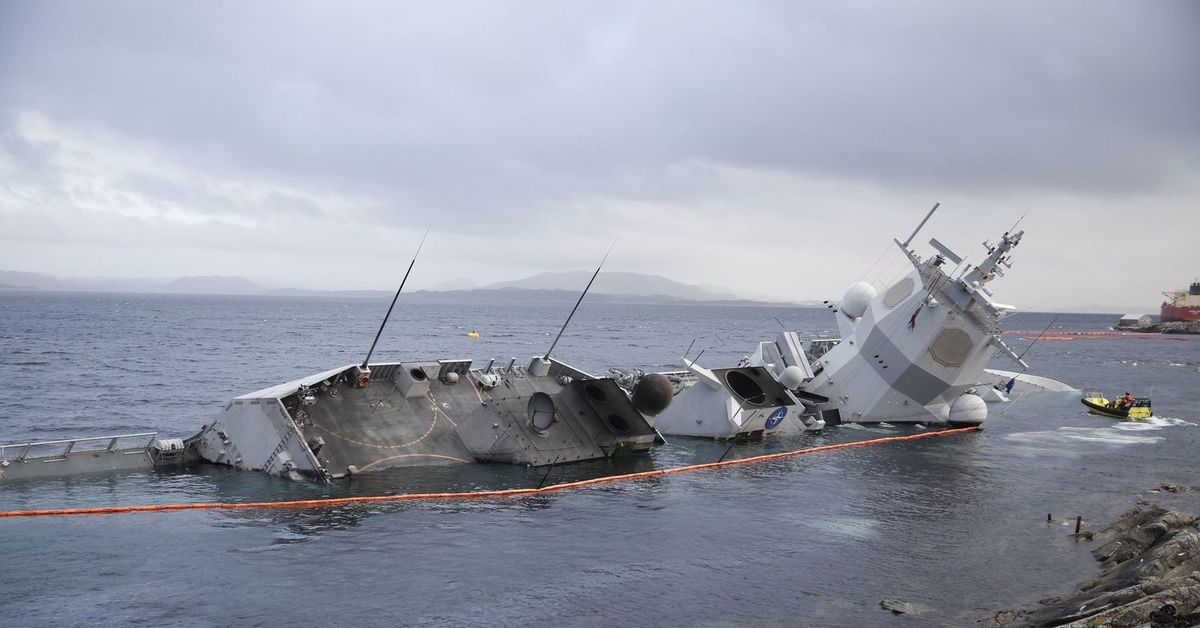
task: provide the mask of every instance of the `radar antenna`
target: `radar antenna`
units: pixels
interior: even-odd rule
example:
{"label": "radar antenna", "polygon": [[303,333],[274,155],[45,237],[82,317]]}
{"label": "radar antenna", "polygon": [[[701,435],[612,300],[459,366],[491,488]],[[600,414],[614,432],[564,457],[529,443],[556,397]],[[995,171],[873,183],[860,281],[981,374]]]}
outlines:
{"label": "radar antenna", "polygon": [[369,361],[377,345],[385,326],[388,321],[399,296],[409,276],[422,247],[428,235],[431,225],[430,225],[424,234],[408,267],[400,285],[396,292],[365,359],[360,367],[367,370]]}

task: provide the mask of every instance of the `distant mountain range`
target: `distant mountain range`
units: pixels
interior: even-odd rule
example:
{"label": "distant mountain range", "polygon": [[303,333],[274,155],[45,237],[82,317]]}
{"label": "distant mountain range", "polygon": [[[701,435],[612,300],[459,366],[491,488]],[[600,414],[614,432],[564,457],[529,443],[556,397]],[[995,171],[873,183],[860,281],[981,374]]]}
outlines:
{"label": "distant mountain range", "polygon": [[[703,301],[738,300],[737,296],[727,291],[710,289],[695,285],[679,282],[655,275],[627,272],[603,272],[597,277],[592,289],[598,294],[612,294],[665,297],[684,300]],[[521,280],[494,283],[482,287],[484,289],[568,290],[579,291],[585,286],[593,273],[589,271],[544,272]]]}
{"label": "distant mountain range", "polygon": [[234,276],[191,276],[174,279],[154,291],[181,294],[224,294],[228,295],[259,294],[270,292],[254,282],[246,278]]}
{"label": "distant mountain range", "polygon": [[[173,279],[92,277],[88,278],[61,278],[44,274],[0,270],[0,290],[32,290],[177,294],[306,296],[354,298],[386,298],[393,294],[395,290],[319,290],[288,288],[268,288],[246,278],[237,276],[192,276]],[[562,302],[575,300],[591,276],[591,271],[569,271],[539,274],[519,280],[499,282],[480,286],[466,279],[456,279],[421,290],[406,292],[400,299],[411,302],[487,303],[528,302]],[[604,302],[639,303],[689,303],[755,305],[821,306],[820,300],[772,302],[745,300],[718,286],[687,284],[656,275],[627,272],[601,272],[589,293],[589,299]],[[1158,314],[1159,307],[1090,305],[1054,307],[1055,312],[1114,314],[1143,313]]]}
{"label": "distant mountain range", "polygon": [[1094,314],[1116,314],[1121,315],[1133,313],[1142,314],[1149,314],[1156,317],[1160,311],[1160,305],[1148,306],[1114,306],[1108,305],[1088,304],[1090,305],[1068,306],[1055,308],[1051,311],[1061,313]]}
{"label": "distant mountain range", "polygon": [[[0,289],[188,294],[236,295],[322,296],[381,298],[394,294],[391,290],[317,290],[290,288],[268,288],[243,277],[231,276],[195,276],[166,279],[63,278],[42,274],[0,270]],[[590,271],[569,271],[554,273],[544,273],[523,279],[477,286],[465,278],[443,283],[432,288],[407,293],[401,297],[408,301],[492,302],[567,301],[575,299],[591,277]],[[817,302],[787,302],[769,303],[740,299],[735,295],[718,287],[704,287],[680,282],[656,275],[626,272],[609,272],[599,274],[588,296],[599,301],[637,303],[677,303],[815,305]]]}
{"label": "distant mountain range", "polygon": [[145,278],[118,278],[96,277],[66,279],[44,274],[13,271],[0,271],[0,285],[4,289],[82,291],[127,292],[137,292],[154,291],[168,284],[170,280]]}

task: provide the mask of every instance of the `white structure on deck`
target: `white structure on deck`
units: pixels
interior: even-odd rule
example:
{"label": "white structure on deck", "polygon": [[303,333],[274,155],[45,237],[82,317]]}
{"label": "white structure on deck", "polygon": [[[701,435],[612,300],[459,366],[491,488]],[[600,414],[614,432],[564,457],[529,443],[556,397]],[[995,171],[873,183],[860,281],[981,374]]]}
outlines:
{"label": "white structure on deck", "polygon": [[[812,416],[802,416],[803,406],[794,389],[813,375],[799,336],[794,332],[783,332],[772,342],[761,342],[755,354],[744,359],[737,368],[708,370],[684,358],[687,374],[683,379],[688,384],[663,414],[655,418],[655,426],[662,434],[712,438],[727,438],[737,436],[756,436],[787,428],[789,418],[797,419],[805,429],[818,430],[824,427],[824,422]],[[681,373],[670,374],[678,377]]]}

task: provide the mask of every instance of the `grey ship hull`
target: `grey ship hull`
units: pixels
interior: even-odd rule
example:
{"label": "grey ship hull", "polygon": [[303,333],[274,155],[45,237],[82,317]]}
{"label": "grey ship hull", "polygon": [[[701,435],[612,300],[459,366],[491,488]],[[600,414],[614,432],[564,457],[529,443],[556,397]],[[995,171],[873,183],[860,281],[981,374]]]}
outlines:
{"label": "grey ship hull", "polygon": [[[548,373],[539,375],[519,366],[485,371],[470,368],[469,360],[371,364],[369,385],[359,386],[357,367],[352,365],[239,397],[196,437],[195,448],[201,460],[284,476],[330,480],[353,474],[400,466],[499,462],[536,466],[578,461],[646,451],[661,438],[613,379],[594,377],[556,361],[550,361]],[[536,425],[530,404],[541,403],[548,415]]]}
{"label": "grey ship hull", "polygon": [[89,437],[4,445],[0,445],[0,484],[14,481],[110,472],[124,472],[176,466],[197,460],[195,452],[189,450],[183,439],[158,439],[156,432],[95,437]]}
{"label": "grey ship hull", "polygon": [[[351,364],[232,399],[215,419],[190,439],[157,439],[153,433],[0,447],[0,481],[157,468],[201,461],[303,480],[328,481],[355,474],[405,466],[492,462],[539,466],[641,453],[663,441],[646,416],[660,412],[671,400],[670,385],[653,374],[630,384],[632,395],[611,378],[593,376],[558,361],[535,358],[529,367],[472,369],[470,360],[371,364],[368,370]],[[640,409],[634,403],[645,380],[659,385],[657,401],[647,404],[642,390]]]}

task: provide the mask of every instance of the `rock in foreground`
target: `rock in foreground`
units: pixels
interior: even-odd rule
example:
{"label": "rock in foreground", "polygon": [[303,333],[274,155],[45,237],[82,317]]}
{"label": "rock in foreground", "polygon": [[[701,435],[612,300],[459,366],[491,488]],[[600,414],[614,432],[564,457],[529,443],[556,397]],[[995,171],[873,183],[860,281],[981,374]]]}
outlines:
{"label": "rock in foreground", "polygon": [[1098,536],[1102,542],[1092,553],[1102,563],[1103,575],[1080,585],[1078,592],[1069,596],[1044,600],[1042,608],[1018,615],[997,615],[995,623],[1021,623],[1033,626],[1200,626],[1200,535],[1196,516],[1166,510],[1158,506],[1146,505],[1133,508]]}
{"label": "rock in foreground", "polygon": [[894,599],[885,599],[880,602],[880,607],[897,615],[904,614],[915,615],[923,613],[929,610],[926,606]]}

